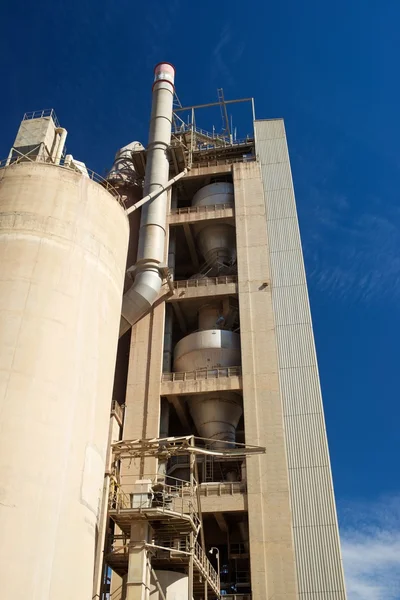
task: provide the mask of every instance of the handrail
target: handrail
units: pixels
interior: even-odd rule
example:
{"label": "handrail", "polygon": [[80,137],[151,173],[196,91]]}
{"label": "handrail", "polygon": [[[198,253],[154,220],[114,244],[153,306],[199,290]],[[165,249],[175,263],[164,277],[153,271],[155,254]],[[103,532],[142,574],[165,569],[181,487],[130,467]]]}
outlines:
{"label": "handrail", "polygon": [[[228,140],[227,138],[222,137],[218,134],[213,133],[198,127],[190,124],[183,123],[179,125],[172,128],[172,133],[176,135],[194,132],[209,138],[210,142],[216,142],[224,146],[233,146],[247,144],[254,142],[254,138],[247,136],[244,138]],[[210,145],[216,145],[210,143]]]}
{"label": "handrail", "polygon": [[[252,154],[247,154],[239,157],[219,156],[215,156],[208,158],[204,159],[201,157],[197,162],[193,161],[191,165],[191,169],[195,169],[200,168],[207,166],[209,167],[212,166],[229,165],[239,163],[245,163],[257,161],[257,156]],[[203,152],[205,153],[205,151],[195,151],[194,156],[195,158]]]}
{"label": "handrail", "polygon": [[60,126],[59,122],[55,113],[54,109],[42,109],[44,110],[33,111],[27,112],[24,114],[23,121],[28,120],[39,118],[47,117],[51,117],[53,120],[57,128],[61,127]]}
{"label": "handrail", "polygon": [[234,209],[234,203],[220,203],[222,204],[206,205],[202,205],[182,207],[173,209],[170,210],[170,215],[181,214],[186,214],[204,212],[211,212],[220,209]]}
{"label": "handrail", "polygon": [[220,589],[220,583],[219,579],[218,574],[213,567],[207,557],[199,543],[195,541],[194,550],[194,558],[201,570],[203,570],[207,576],[218,590]]}
{"label": "handrail", "polygon": [[50,157],[46,156],[32,155],[18,153],[18,157],[14,156],[10,158],[0,160],[0,169],[12,168],[19,164],[28,162],[37,163],[42,163],[59,168],[66,169],[82,176],[82,177],[86,177],[98,183],[113,195],[119,203],[119,204],[125,208],[124,202],[115,187],[112,185],[104,178],[92,170],[86,167],[86,173],[74,167],[64,158],[61,159],[59,164],[55,164]]}
{"label": "handrail", "polygon": [[[109,497],[109,509],[119,512],[122,510],[131,509],[141,513],[146,510],[156,508],[167,514],[173,512],[186,518],[190,517],[195,527],[199,526],[200,520],[197,514],[195,503],[196,493],[195,486],[188,486],[188,481],[175,478],[170,478],[176,481],[178,485],[164,484],[161,486],[157,481],[156,476],[144,476],[145,480],[148,477],[152,482],[148,493],[137,491],[136,493],[133,485],[129,484],[122,486],[115,480],[111,482]],[[129,487],[129,493],[125,492],[126,487]],[[136,495],[135,503],[133,505],[133,500]]]}
{"label": "handrail", "polygon": [[125,405],[121,405],[115,400],[113,400],[112,403],[111,409],[111,413],[115,413],[115,414],[122,424],[123,421]]}
{"label": "handrail", "polygon": [[247,492],[247,485],[245,481],[237,481],[235,482],[204,482],[199,485],[199,492],[201,496],[225,496],[229,495],[232,496],[237,494],[241,495]]}
{"label": "handrail", "polygon": [[175,280],[171,283],[175,289],[214,285],[222,284],[237,283],[238,279],[236,275],[227,275],[225,276],[220,276],[212,277],[206,276],[198,278],[189,279],[183,280]]}
{"label": "handrail", "polygon": [[171,381],[193,381],[209,379],[214,379],[222,377],[240,376],[242,371],[240,366],[234,366],[232,367],[221,367],[210,369],[205,369],[193,371],[180,372],[162,373],[162,382]]}

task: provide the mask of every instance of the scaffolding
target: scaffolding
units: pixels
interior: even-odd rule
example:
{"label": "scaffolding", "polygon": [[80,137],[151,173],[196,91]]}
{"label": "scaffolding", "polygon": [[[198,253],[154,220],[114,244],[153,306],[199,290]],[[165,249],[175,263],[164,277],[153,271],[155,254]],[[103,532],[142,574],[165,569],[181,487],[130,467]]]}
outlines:
{"label": "scaffolding", "polygon": [[[164,569],[180,572],[188,576],[188,597],[197,600],[211,600],[220,597],[220,574],[216,572],[207,557],[204,539],[201,505],[201,491],[197,467],[199,458],[212,463],[214,459],[231,461],[266,452],[264,448],[233,443],[221,448],[213,448],[214,441],[192,436],[158,438],[143,440],[123,440],[112,445],[114,470],[110,488],[108,515],[118,527],[118,533],[111,535],[108,540],[105,555],[106,565],[123,577],[128,575],[131,557],[143,552],[143,560],[152,576],[154,584],[158,588],[155,570]],[[133,483],[124,484],[120,476],[122,464],[126,461],[139,461],[142,465],[145,458],[152,458],[164,464],[171,459],[181,459],[188,467],[188,479],[178,479],[159,469],[154,473],[140,473]],[[144,540],[132,540],[132,532],[137,523],[148,526],[149,536]],[[160,588],[160,598],[165,596]]]}
{"label": "scaffolding", "polygon": [[[254,134],[241,138],[236,138],[236,133],[231,131],[227,110],[227,105],[247,103],[251,106],[251,116],[253,122],[255,117],[253,98],[244,98],[232,100],[225,100],[223,90],[219,89],[217,102],[207,104],[188,106],[182,106],[176,95],[174,100],[171,144],[169,148],[170,176],[177,175],[186,168],[196,168],[223,164],[228,165],[238,162],[248,162],[256,159],[255,152]],[[218,132],[213,127],[213,131],[208,131],[197,126],[196,121],[196,112],[201,109],[213,108],[220,107],[223,124],[222,130]],[[146,149],[132,152],[132,159],[135,171],[139,180],[143,180],[146,166]]]}

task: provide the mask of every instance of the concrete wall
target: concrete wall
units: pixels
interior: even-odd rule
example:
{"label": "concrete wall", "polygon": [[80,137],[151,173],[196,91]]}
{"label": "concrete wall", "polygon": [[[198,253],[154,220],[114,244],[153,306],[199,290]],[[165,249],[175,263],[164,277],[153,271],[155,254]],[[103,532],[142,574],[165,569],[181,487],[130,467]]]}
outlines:
{"label": "concrete wall", "polygon": [[252,594],[254,599],[297,600],[296,575],[292,531],[292,516],[290,508],[288,474],[283,423],[283,414],[279,386],[275,327],[270,284],[270,272],[264,198],[259,166],[256,162],[234,165],[235,205],[241,335],[243,398],[246,444],[265,446],[266,455],[247,458],[247,480]]}
{"label": "concrete wall", "polygon": [[23,163],[0,171],[0,549],[0,577],[3,597],[15,600],[88,600],[92,595],[94,554],[102,495],[111,399],[128,237],[128,222],[123,210],[105,189],[88,179],[66,169],[39,163]]}
{"label": "concrete wall", "polygon": [[[165,312],[165,303],[158,303],[153,310],[136,323],[132,328],[127,387],[125,403],[125,414],[123,432],[123,439],[127,440],[153,438],[159,436],[160,417],[160,394],[162,366]],[[121,468],[121,485],[128,486],[135,483],[136,479],[155,474],[157,470],[157,461],[153,458],[147,458],[141,461],[135,458],[127,467],[124,463]],[[128,492],[128,488],[124,487],[124,491]]]}
{"label": "concrete wall", "polygon": [[271,120],[255,122],[257,154],[261,167],[267,218],[272,287],[272,297],[276,324],[280,383],[283,402],[297,568],[300,598],[311,600],[342,600],[346,598],[332,480],[311,318],[294,194],[283,120]]}

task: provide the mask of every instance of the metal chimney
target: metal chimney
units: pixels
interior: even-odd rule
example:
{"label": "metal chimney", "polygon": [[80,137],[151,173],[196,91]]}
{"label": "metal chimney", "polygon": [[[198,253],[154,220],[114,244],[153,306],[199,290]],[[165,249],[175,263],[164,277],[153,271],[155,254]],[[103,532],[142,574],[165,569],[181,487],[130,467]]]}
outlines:
{"label": "metal chimney", "polygon": [[[121,336],[135,323],[150,310],[160,291],[162,280],[159,270],[160,264],[164,263],[164,250],[166,231],[167,191],[165,191],[146,204],[142,208],[138,247],[138,255],[135,267],[135,277],[133,285],[125,294],[123,299],[120,332]],[[143,195],[147,195],[158,190],[167,184],[169,172],[169,164],[167,152],[171,139],[175,69],[170,63],[159,63],[155,68],[151,117],[149,139],[147,149],[147,159]]]}

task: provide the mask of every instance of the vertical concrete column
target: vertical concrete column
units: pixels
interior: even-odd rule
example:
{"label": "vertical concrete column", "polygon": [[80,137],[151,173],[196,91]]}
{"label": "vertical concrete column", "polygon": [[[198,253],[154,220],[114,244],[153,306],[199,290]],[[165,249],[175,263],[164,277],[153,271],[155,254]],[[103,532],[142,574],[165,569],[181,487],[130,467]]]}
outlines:
{"label": "vertical concrete column", "polygon": [[276,337],[269,280],[270,275],[265,207],[259,166],[256,162],[234,165],[235,210],[238,274],[239,308],[240,312],[243,391],[243,403],[246,443],[265,446],[267,454],[250,458],[247,462],[248,513],[249,519],[252,595],[254,599],[293,600],[298,599],[293,543],[288,474],[283,421],[283,415],[278,376]]}
{"label": "vertical concrete column", "polygon": [[148,600],[150,589],[150,576],[148,563],[147,550],[144,544],[150,541],[150,529],[147,522],[134,522],[131,526],[128,565],[128,572],[126,584],[126,600]]}
{"label": "vertical concrete column", "polygon": [[[165,311],[164,303],[160,303],[148,314],[139,321],[132,329],[125,412],[123,439],[140,439],[158,437],[160,420],[160,390],[162,370]],[[124,468],[121,473],[121,482],[123,486],[133,483],[136,478],[151,474],[155,475],[157,471],[157,460],[153,458],[147,458],[141,461],[137,460],[132,462],[129,469]]]}
{"label": "vertical concrete column", "polygon": [[346,594],[330,463],[319,377],[300,235],[284,124],[283,119],[256,121],[257,153],[260,159],[266,208],[272,283],[272,298],[277,331],[277,342],[281,392],[285,418],[285,427],[292,506],[294,539],[297,564],[299,594],[303,599],[324,600],[331,594],[338,600],[346,600]]}

